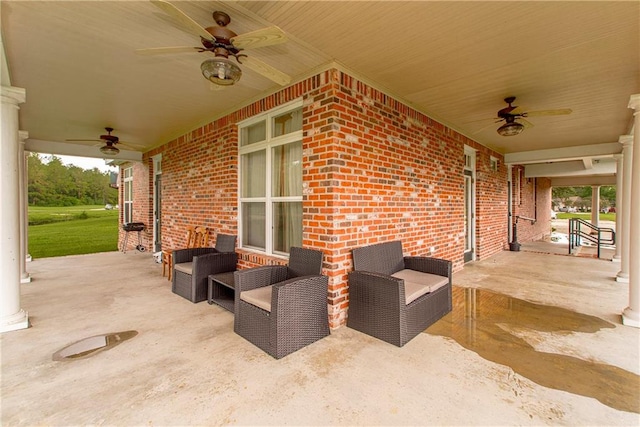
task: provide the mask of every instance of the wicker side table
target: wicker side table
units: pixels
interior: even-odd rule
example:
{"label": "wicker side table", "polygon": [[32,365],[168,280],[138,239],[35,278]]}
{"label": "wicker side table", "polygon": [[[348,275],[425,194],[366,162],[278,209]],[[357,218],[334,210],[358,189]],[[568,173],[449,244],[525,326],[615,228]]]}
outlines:
{"label": "wicker side table", "polygon": [[215,303],[233,313],[234,311],[235,286],[234,279],[234,272],[226,272],[224,273],[214,274],[208,276],[208,302],[210,305]]}

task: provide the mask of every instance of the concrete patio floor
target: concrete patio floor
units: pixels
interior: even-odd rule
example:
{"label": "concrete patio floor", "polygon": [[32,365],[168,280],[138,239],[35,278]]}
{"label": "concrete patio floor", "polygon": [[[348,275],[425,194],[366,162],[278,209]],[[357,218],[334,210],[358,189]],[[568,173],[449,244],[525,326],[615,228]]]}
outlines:
{"label": "concrete patio floor", "polygon": [[[498,293],[514,298],[489,314],[465,306],[474,291],[457,290],[456,310],[400,349],[345,327],[333,331],[329,337],[277,361],[233,332],[233,314],[205,302],[194,304],[170,292],[170,283],[161,276],[161,265],[153,263],[150,253],[112,253],[40,259],[27,264],[33,282],[22,285],[21,307],[28,311],[32,327],[0,335],[2,353],[1,425],[640,425],[640,330],[621,325],[620,312],[628,303],[628,287],[613,280],[620,266],[609,261],[529,252],[502,252],[493,257],[470,264],[454,275],[454,286],[478,289],[482,294]],[[73,361],[52,361],[53,353],[78,340],[101,334],[134,330],[139,334],[116,347]],[[502,331],[534,360],[525,370],[518,363],[524,353],[508,353],[511,344],[491,341],[493,332]],[[564,329],[554,316],[576,313],[578,318],[595,320],[600,326],[588,331],[578,322]],[[461,327],[455,326],[456,319],[463,319],[467,342],[445,336]],[[519,308],[524,300],[534,321],[524,321]],[[506,353],[498,352],[504,363],[495,363],[490,350],[508,348]],[[548,385],[544,377],[546,371],[561,387],[541,385],[534,380]],[[492,319],[493,325],[488,330],[481,327],[481,320]],[[578,371],[564,370],[567,362],[579,367]]]}

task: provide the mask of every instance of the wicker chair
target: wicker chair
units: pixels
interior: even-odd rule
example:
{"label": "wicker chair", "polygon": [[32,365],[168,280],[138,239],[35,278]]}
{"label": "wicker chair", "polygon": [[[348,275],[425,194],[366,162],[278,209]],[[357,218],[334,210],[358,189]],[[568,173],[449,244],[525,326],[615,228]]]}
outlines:
{"label": "wicker chair", "polygon": [[237,262],[237,256],[235,252],[236,236],[223,234],[217,235],[215,248],[208,247],[174,250],[172,256],[173,264],[172,291],[177,294],[195,303],[207,300],[208,284],[208,276],[212,274],[235,271]]}
{"label": "wicker chair", "polygon": [[279,359],[308,345],[330,334],[328,322],[327,296],[328,290],[328,277],[321,275],[323,253],[315,250],[292,247],[288,266],[280,265],[271,265],[236,271],[234,275],[235,288],[234,331],[275,358]]}
{"label": "wicker chair", "polygon": [[448,260],[425,257],[403,257],[401,241],[393,241],[360,248],[352,250],[354,269],[349,275],[349,304],[347,326],[400,347],[452,310],[452,263]]}

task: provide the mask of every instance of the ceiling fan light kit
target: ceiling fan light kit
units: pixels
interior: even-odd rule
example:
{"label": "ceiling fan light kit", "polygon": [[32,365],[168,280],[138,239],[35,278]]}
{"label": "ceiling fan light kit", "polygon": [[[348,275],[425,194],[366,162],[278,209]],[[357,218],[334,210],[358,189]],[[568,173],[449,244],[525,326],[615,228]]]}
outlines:
{"label": "ceiling fan light kit", "polygon": [[214,59],[209,59],[204,61],[201,65],[201,70],[204,77],[213,83],[220,85],[227,86],[235,84],[240,79],[242,72],[238,66],[226,58],[217,57]]}
{"label": "ceiling fan light kit", "polygon": [[510,123],[506,123],[497,129],[497,133],[503,136],[514,136],[520,134],[524,129],[524,125],[516,122],[512,122]]}
{"label": "ceiling fan light kit", "polygon": [[99,148],[100,152],[106,155],[110,156],[114,156],[118,154],[120,150],[116,147],[108,144]]}

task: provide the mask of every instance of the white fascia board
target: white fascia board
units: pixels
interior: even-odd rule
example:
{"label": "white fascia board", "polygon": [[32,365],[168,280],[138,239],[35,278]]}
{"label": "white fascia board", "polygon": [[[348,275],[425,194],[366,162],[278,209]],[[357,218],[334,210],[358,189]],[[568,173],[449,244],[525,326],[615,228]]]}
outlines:
{"label": "white fascia board", "polygon": [[116,156],[106,156],[100,152],[98,146],[90,146],[78,144],[73,144],[54,141],[49,141],[34,139],[27,139],[25,142],[25,149],[26,151],[58,155],[64,155],[93,158],[134,161],[138,162],[142,162],[142,153],[128,150],[121,150]]}
{"label": "white fascia board", "polygon": [[535,163],[554,162],[576,160],[586,158],[606,157],[621,153],[622,149],[622,145],[618,142],[607,143],[567,147],[539,150],[527,151],[505,154],[505,163],[523,165]]}
{"label": "white fascia board", "polygon": [[616,186],[616,176],[571,176],[569,177],[556,177],[551,179],[551,187],[565,187],[588,186],[597,185]]}
{"label": "white fascia board", "polygon": [[525,165],[525,178],[544,177],[582,176],[593,175],[614,175],[616,172],[616,162],[603,162],[593,163],[591,169],[586,169],[583,160],[576,160],[574,161],[552,163],[541,163]]}

